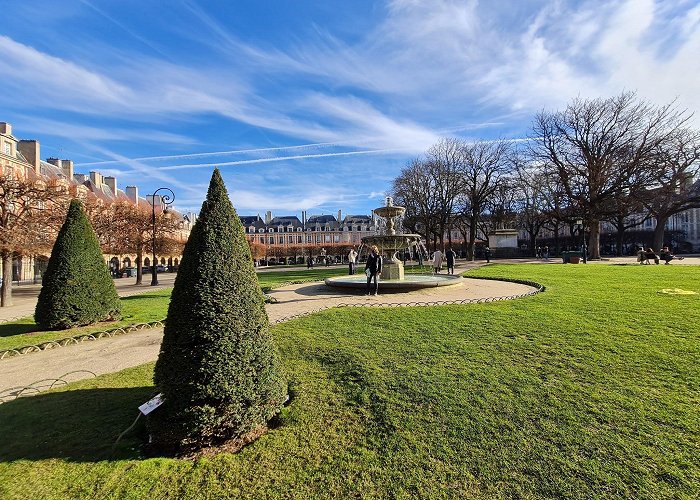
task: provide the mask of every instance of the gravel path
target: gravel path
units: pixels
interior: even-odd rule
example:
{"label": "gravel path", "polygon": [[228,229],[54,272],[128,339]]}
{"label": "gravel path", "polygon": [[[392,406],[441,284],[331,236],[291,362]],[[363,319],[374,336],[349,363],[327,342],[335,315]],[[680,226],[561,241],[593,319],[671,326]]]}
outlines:
{"label": "gravel path", "polygon": [[[22,388],[34,384],[25,394],[48,389],[57,378],[68,382],[101,374],[114,372],[155,360],[158,356],[162,335],[162,328],[139,331],[117,336],[10,358],[0,361],[0,402],[9,399]],[[535,290],[529,286],[513,283],[489,280],[463,279],[458,285],[427,289],[406,293],[368,296],[331,289],[320,283],[290,285],[274,290],[271,294],[278,302],[266,306],[271,323],[277,323],[291,317],[307,314],[342,304],[381,304],[404,305],[419,302],[454,301],[492,297],[503,297],[524,294]]]}

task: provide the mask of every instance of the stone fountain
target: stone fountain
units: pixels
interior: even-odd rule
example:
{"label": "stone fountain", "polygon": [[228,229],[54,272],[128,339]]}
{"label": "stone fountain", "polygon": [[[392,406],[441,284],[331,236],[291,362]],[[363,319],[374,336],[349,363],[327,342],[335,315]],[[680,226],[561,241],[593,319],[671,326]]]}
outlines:
{"label": "stone fountain", "polygon": [[[361,255],[364,248],[368,251],[372,246],[376,245],[383,260],[380,289],[395,291],[406,291],[423,288],[458,284],[461,280],[460,276],[448,275],[405,274],[403,262],[397,257],[397,252],[414,247],[420,252],[421,248],[421,236],[417,234],[396,233],[395,224],[395,219],[404,214],[406,208],[393,205],[392,197],[387,197],[385,206],[373,210],[376,215],[386,220],[386,227],[383,235],[362,237]],[[366,286],[366,276],[362,274],[358,276],[327,278],[325,282],[327,286],[350,288],[362,288]]]}
{"label": "stone fountain", "polygon": [[385,234],[381,235],[362,237],[362,244],[370,248],[376,244],[383,259],[383,263],[382,280],[404,280],[405,276],[403,262],[397,258],[397,252],[406,249],[420,245],[421,239],[420,235],[414,234],[396,234],[395,225],[395,218],[404,214],[406,208],[393,205],[393,201],[391,197],[386,197],[386,206],[375,209],[374,213],[380,217],[386,219],[386,225]]}

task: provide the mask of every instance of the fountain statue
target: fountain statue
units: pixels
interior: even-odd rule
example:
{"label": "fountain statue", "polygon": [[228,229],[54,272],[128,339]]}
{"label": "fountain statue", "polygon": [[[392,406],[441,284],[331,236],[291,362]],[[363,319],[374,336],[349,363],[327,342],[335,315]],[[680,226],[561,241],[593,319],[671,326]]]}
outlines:
{"label": "fountain statue", "polygon": [[[446,275],[405,274],[403,262],[396,256],[399,251],[414,248],[416,252],[425,252],[425,248],[422,244],[420,235],[396,233],[395,224],[395,219],[405,213],[406,208],[394,205],[391,197],[386,197],[386,206],[375,209],[374,213],[378,216],[384,218],[386,222],[384,234],[362,237],[361,256],[363,248],[368,249],[376,245],[383,260],[381,279],[381,288],[396,291],[406,291],[421,288],[458,284],[461,280],[460,276]],[[335,287],[360,288],[366,285],[364,274],[357,276],[352,276],[329,278],[325,280],[326,285]]]}

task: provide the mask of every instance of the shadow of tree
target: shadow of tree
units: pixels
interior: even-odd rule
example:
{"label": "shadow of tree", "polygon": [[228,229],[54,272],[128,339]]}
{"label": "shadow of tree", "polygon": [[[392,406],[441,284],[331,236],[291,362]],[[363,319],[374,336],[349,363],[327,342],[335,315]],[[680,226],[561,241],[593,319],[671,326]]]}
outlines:
{"label": "shadow of tree", "polygon": [[138,414],[138,406],[150,398],[155,390],[151,385],[142,387],[91,389],[52,392],[18,399],[0,405],[0,428],[2,432],[2,441],[0,445],[0,461],[29,460],[56,458],[72,461],[89,462],[113,459],[128,459],[142,457],[140,448],[146,433],[144,416],[140,419],[136,426],[122,438],[112,454],[112,448],[119,435],[133,423]]}
{"label": "shadow of tree", "polygon": [[40,331],[40,329],[35,323],[31,322],[32,323],[10,323],[0,324],[0,337],[7,337],[24,334]]}

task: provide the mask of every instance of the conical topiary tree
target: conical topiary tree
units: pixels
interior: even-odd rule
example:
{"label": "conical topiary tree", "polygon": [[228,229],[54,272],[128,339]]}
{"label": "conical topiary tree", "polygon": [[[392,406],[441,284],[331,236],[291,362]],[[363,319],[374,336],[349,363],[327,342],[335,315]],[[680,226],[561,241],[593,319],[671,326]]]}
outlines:
{"label": "conical topiary tree", "polygon": [[160,354],[155,367],[154,379],[157,390],[163,394],[165,403],[148,416],[153,447],[166,452],[193,450],[240,436],[267,423],[282,407],[286,394],[286,386],[269,333],[269,325],[262,295],[242,225],[230,201],[218,168],[212,176],[206,200],[185,247],[170,302]]}
{"label": "conical topiary tree", "polygon": [[58,235],[45,273],[35,312],[35,321],[42,329],[64,329],[94,323],[100,321],[116,319],[120,316],[121,307],[115,286],[103,257],[98,240],[79,200],[72,200],[64,223]]}

